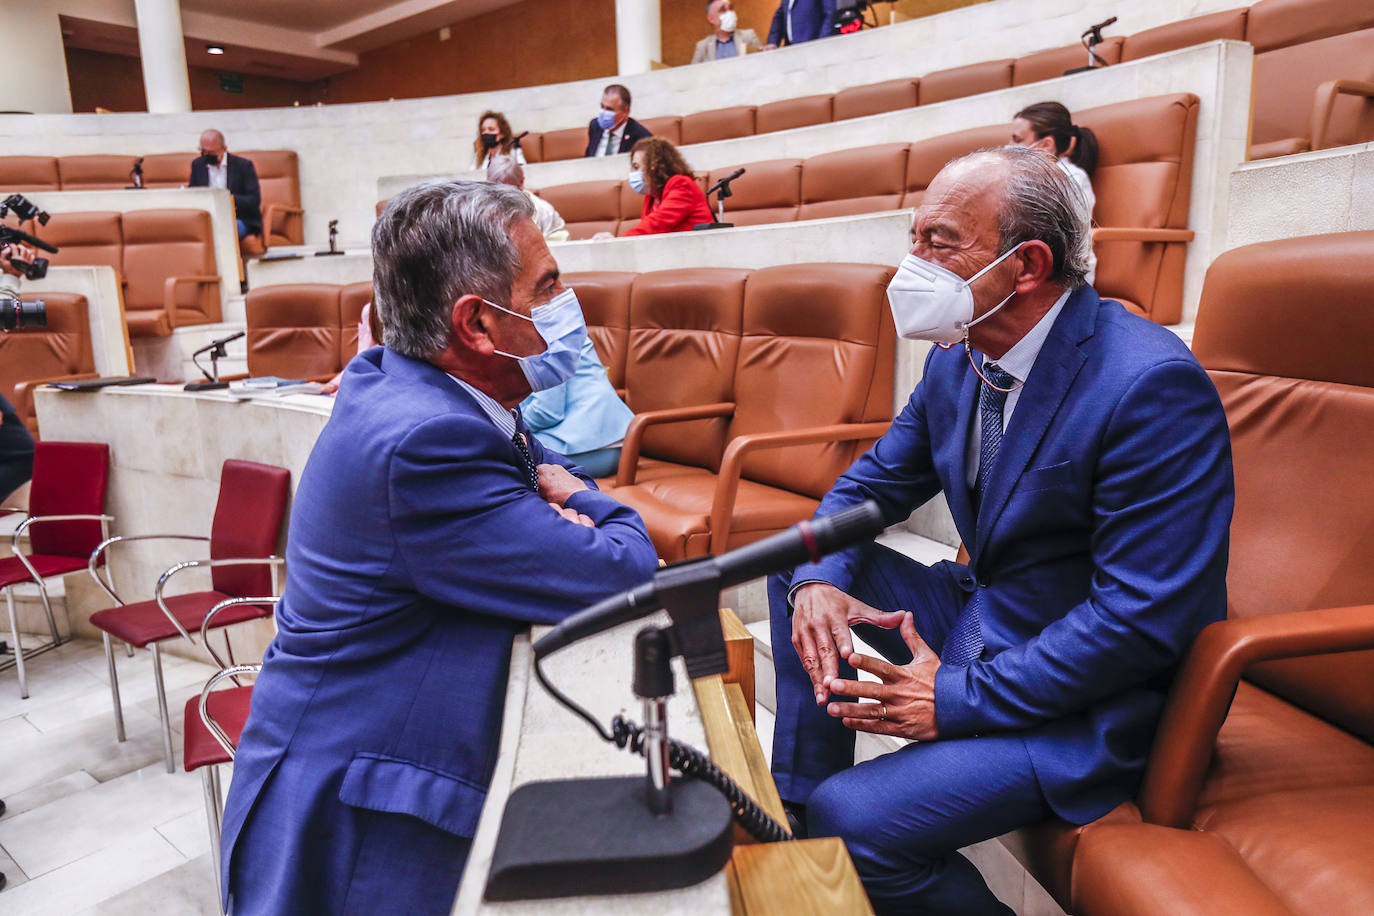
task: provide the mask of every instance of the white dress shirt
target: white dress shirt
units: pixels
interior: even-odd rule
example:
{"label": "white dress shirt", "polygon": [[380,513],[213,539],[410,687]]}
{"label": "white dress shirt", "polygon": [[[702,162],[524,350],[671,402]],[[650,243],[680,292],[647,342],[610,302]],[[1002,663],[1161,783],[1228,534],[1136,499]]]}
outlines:
{"label": "white dress shirt", "polygon": [[208,178],[209,187],[214,188],[227,189],[227,161],[228,155],[226,152],[221,158],[219,165],[213,166],[207,166]]}
{"label": "white dress shirt", "polygon": [[449,376],[475,399],[482,410],[497,427],[508,439],[513,438],[517,430],[515,409],[509,410],[485,393],[458,377],[450,374]]}
{"label": "white dress shirt", "polygon": [[599,157],[619,154],[621,142],[629,119],[627,118],[624,122],[604,132],[598,143],[594,156]]}

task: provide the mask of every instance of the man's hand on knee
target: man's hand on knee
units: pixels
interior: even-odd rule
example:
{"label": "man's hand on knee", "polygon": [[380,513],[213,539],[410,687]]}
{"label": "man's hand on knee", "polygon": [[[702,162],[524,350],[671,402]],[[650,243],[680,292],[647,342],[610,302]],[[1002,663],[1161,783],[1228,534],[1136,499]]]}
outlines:
{"label": "man's hand on knee", "polygon": [[792,643],[813,684],[818,705],[824,705],[829,694],[829,683],[838,676],[838,660],[853,655],[853,644],[849,627],[857,623],[868,623],[890,629],[899,626],[905,612],[883,612],[862,603],[829,583],[814,582],[801,586],[793,597]]}
{"label": "man's hand on knee", "polygon": [[899,632],[913,655],[912,662],[898,667],[882,659],[855,653],[846,657],[850,664],[879,678],[879,682],[846,680],[836,677],[827,683],[831,693],[875,700],[871,703],[837,702],[829,704],[827,711],[850,729],[919,740],[932,740],[939,737],[935,711],[935,676],[940,664],[938,656],[915,631],[913,614],[900,612]]}

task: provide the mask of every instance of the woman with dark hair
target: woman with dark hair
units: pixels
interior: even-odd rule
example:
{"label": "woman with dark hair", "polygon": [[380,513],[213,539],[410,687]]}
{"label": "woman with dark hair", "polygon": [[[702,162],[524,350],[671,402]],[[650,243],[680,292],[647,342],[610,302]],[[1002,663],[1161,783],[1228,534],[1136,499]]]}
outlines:
{"label": "woman with dark hair", "polygon": [[491,157],[495,155],[514,155],[521,165],[527,164],[519,146],[514,143],[512,128],[503,113],[487,110],[480,116],[478,134],[474,142],[474,156],[471,170],[485,169]]}
{"label": "woman with dark hair", "polygon": [[648,137],[637,142],[631,151],[630,187],[645,197],[640,223],[628,232],[627,236],[647,235],[691,230],[694,225],[713,222],[714,218],[704,193],[696,181],[689,165],[671,142],[660,137]]}
{"label": "woman with dark hair", "polygon": [[[1099,145],[1094,132],[1089,128],[1074,124],[1069,110],[1061,103],[1049,101],[1031,105],[1018,112],[1014,118],[1011,139],[1012,145],[1042,149],[1056,157],[1061,168],[1080,191],[1086,201],[1090,227],[1095,198],[1091,180],[1098,163]],[[1089,243],[1087,280],[1091,284],[1095,278],[1096,258],[1091,249],[1091,231],[1084,234]]]}

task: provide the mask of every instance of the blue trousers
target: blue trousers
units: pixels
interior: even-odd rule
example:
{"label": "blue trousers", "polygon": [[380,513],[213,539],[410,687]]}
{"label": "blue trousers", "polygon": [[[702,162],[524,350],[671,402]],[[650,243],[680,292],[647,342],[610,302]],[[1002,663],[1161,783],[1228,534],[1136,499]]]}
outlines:
{"label": "blue trousers", "polygon": [[[865,763],[854,766],[854,733],[816,704],[812,685],[791,644],[791,619],[787,596],[792,576],[784,572],[769,580],[770,613],[777,686],[777,707],[772,768],[782,799],[806,805],[809,834],[843,838],[876,913],[980,914],[1010,912],[989,891],[976,869],[956,850],[1050,816],[1023,742],[1014,734],[915,743]],[[954,563],[927,567],[877,544],[866,546],[850,595],[882,611],[911,610],[918,633],[938,654],[967,595],[956,585],[965,568]],[[854,632],[891,662],[905,665],[912,657],[897,632],[861,624]],[[840,676],[853,678],[853,668],[841,662]]]}

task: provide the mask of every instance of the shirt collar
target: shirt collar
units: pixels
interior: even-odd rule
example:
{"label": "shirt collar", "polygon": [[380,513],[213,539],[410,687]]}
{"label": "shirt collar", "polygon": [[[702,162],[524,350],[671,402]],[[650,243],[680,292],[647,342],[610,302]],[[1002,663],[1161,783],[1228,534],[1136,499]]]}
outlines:
{"label": "shirt collar", "polygon": [[493,423],[509,438],[513,437],[517,430],[517,412],[506,408],[497,401],[459,377],[449,374],[450,378],[466,391],[477,401],[478,405]]}
{"label": "shirt collar", "polygon": [[1001,359],[992,360],[984,354],[982,363],[993,362],[1019,382],[1025,382],[1056,320],[1072,291],[1067,289],[1033,328],[1029,331],[1006,352]]}

